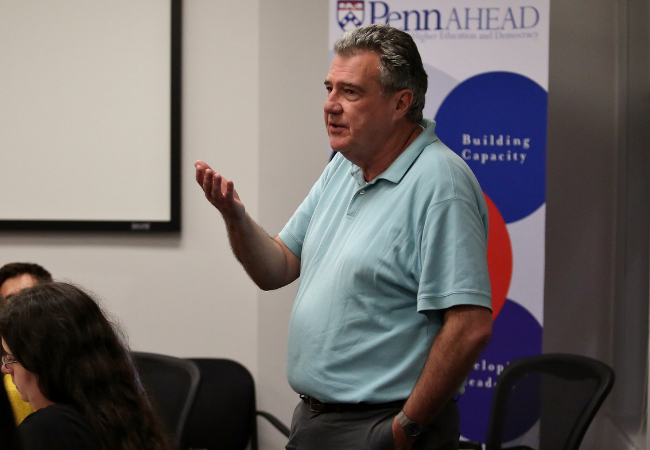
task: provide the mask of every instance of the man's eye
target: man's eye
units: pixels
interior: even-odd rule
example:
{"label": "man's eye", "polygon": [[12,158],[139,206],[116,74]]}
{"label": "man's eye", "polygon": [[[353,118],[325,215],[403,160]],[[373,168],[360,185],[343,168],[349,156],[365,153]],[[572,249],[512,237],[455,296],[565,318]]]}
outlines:
{"label": "man's eye", "polygon": [[355,91],[348,89],[345,90],[346,94],[352,95],[355,94]]}

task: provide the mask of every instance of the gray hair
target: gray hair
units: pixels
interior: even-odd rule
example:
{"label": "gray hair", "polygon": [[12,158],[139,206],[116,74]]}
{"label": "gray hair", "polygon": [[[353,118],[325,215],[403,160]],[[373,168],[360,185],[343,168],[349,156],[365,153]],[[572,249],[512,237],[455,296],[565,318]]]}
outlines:
{"label": "gray hair", "polygon": [[405,117],[418,125],[422,119],[428,82],[426,73],[417,46],[409,34],[385,24],[372,24],[350,30],[343,34],[334,45],[334,53],[343,56],[350,56],[362,51],[368,51],[375,52],[380,58],[380,81],[384,89],[384,95],[390,95],[403,89],[410,89],[413,93],[413,101]]}

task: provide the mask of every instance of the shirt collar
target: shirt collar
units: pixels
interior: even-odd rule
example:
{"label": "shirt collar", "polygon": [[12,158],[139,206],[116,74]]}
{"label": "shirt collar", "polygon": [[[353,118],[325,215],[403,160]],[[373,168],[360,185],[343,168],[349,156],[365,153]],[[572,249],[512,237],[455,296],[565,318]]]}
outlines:
{"label": "shirt collar", "polygon": [[360,186],[371,185],[375,183],[380,179],[384,179],[393,183],[398,184],[427,145],[428,145],[438,140],[435,131],[436,121],[429,119],[423,119],[420,124],[424,129],[420,134],[394,162],[383,172],[368,184],[364,179],[363,172],[360,167],[353,165],[352,169],[350,173]]}

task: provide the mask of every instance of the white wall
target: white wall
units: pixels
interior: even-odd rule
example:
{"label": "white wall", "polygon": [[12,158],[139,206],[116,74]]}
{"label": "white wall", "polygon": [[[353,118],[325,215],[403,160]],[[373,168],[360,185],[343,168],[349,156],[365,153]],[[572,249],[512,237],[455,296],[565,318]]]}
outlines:
{"label": "white wall", "polygon": [[[258,41],[258,2],[240,1],[227,3],[187,1],[185,5],[183,74],[182,231],[180,235],[57,233],[0,233],[0,264],[15,261],[33,261],[42,264],[58,279],[73,280],[104,298],[107,309],[118,316],[127,330],[133,348],[182,356],[217,356],[237,359],[256,374],[257,368],[257,289],[248,279],[230,252],[225,230],[217,211],[209,205],[195,181],[193,163],[198,158],[204,159],[237,182],[237,188],[252,215],[258,214]],[[24,177],[38,176],[25,167]],[[78,170],[103,170],[79,166]],[[248,24],[246,32],[242,32],[242,24]]]}
{"label": "white wall", "polygon": [[[128,331],[133,348],[184,356],[197,355],[225,356],[239,359],[255,372],[257,367],[257,317],[256,290],[231,255],[221,220],[216,212],[207,202],[193,179],[195,158],[203,158],[212,163],[227,176],[237,180],[237,186],[252,213],[257,214],[258,171],[257,166],[258,41],[257,22],[258,6],[256,1],[238,1],[225,5],[215,2],[189,2],[185,6],[182,184],[183,212],[182,235],[154,235],[63,233],[0,233],[0,264],[15,261],[35,261],[49,269],[57,279],[69,279],[90,289],[105,299],[107,309],[119,316]],[[240,33],[240,23],[252,23],[248,33]],[[24,177],[38,176],[25,167]],[[79,166],[78,170],[103,170]]]}
{"label": "white wall", "polygon": [[544,316],[544,351],[574,353],[590,356],[610,364],[616,372],[616,383],[585,437],[583,448],[631,448],[643,435],[647,360],[649,177],[650,157],[648,151],[650,108],[647,95],[650,90],[649,62],[650,38],[648,0],[580,0],[569,2],[552,0],[551,5],[547,186],[546,269]]}
{"label": "white wall", "polygon": [[[273,235],[278,232],[304,197],[328,161],[328,145],[322,120],[323,84],[327,71],[327,0],[313,2],[257,0],[221,1],[185,0],[184,5],[183,34],[182,229],[181,235],[86,233],[0,232],[0,265],[14,261],[32,261],[43,265],[58,279],[71,280],[97,293],[105,302],[105,307],[119,318],[127,332],[133,349],[183,356],[210,356],[232,358],[244,364],[257,379],[258,406],[275,414],[288,423],[298,398],[287,385],[284,366],[287,324],[296,284],[275,292],[262,293],[253,285],[232,255],[221,218],[203,196],[194,179],[194,161],[202,158],[234,183],[250,214]],[[285,443],[277,432],[260,422],[261,449],[281,449]],[[25,168],[24,177],[37,176]]]}
{"label": "white wall", "polygon": [[[326,93],[323,83],[329,67],[327,0],[308,1],[294,0],[260,0],[260,144],[259,149],[260,177],[259,217],[261,223],[270,234],[278,233],[306,195],[328,161],[330,149],[323,121],[323,105]],[[258,366],[258,407],[272,412],[288,424],[299,397],[289,388],[286,379],[285,363],[287,333],[290,313],[298,283],[293,284],[277,291],[259,293]],[[278,433],[259,420],[260,426],[260,444],[263,449],[283,449],[283,441]]]}

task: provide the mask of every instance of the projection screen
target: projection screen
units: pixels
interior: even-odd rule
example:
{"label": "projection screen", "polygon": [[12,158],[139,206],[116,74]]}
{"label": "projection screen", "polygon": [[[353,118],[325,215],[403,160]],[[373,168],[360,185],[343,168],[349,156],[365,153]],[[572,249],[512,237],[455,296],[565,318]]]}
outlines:
{"label": "projection screen", "polygon": [[113,0],[107,3],[81,0],[0,2],[0,153],[0,230],[97,230],[180,231],[180,110],[181,0]]}

